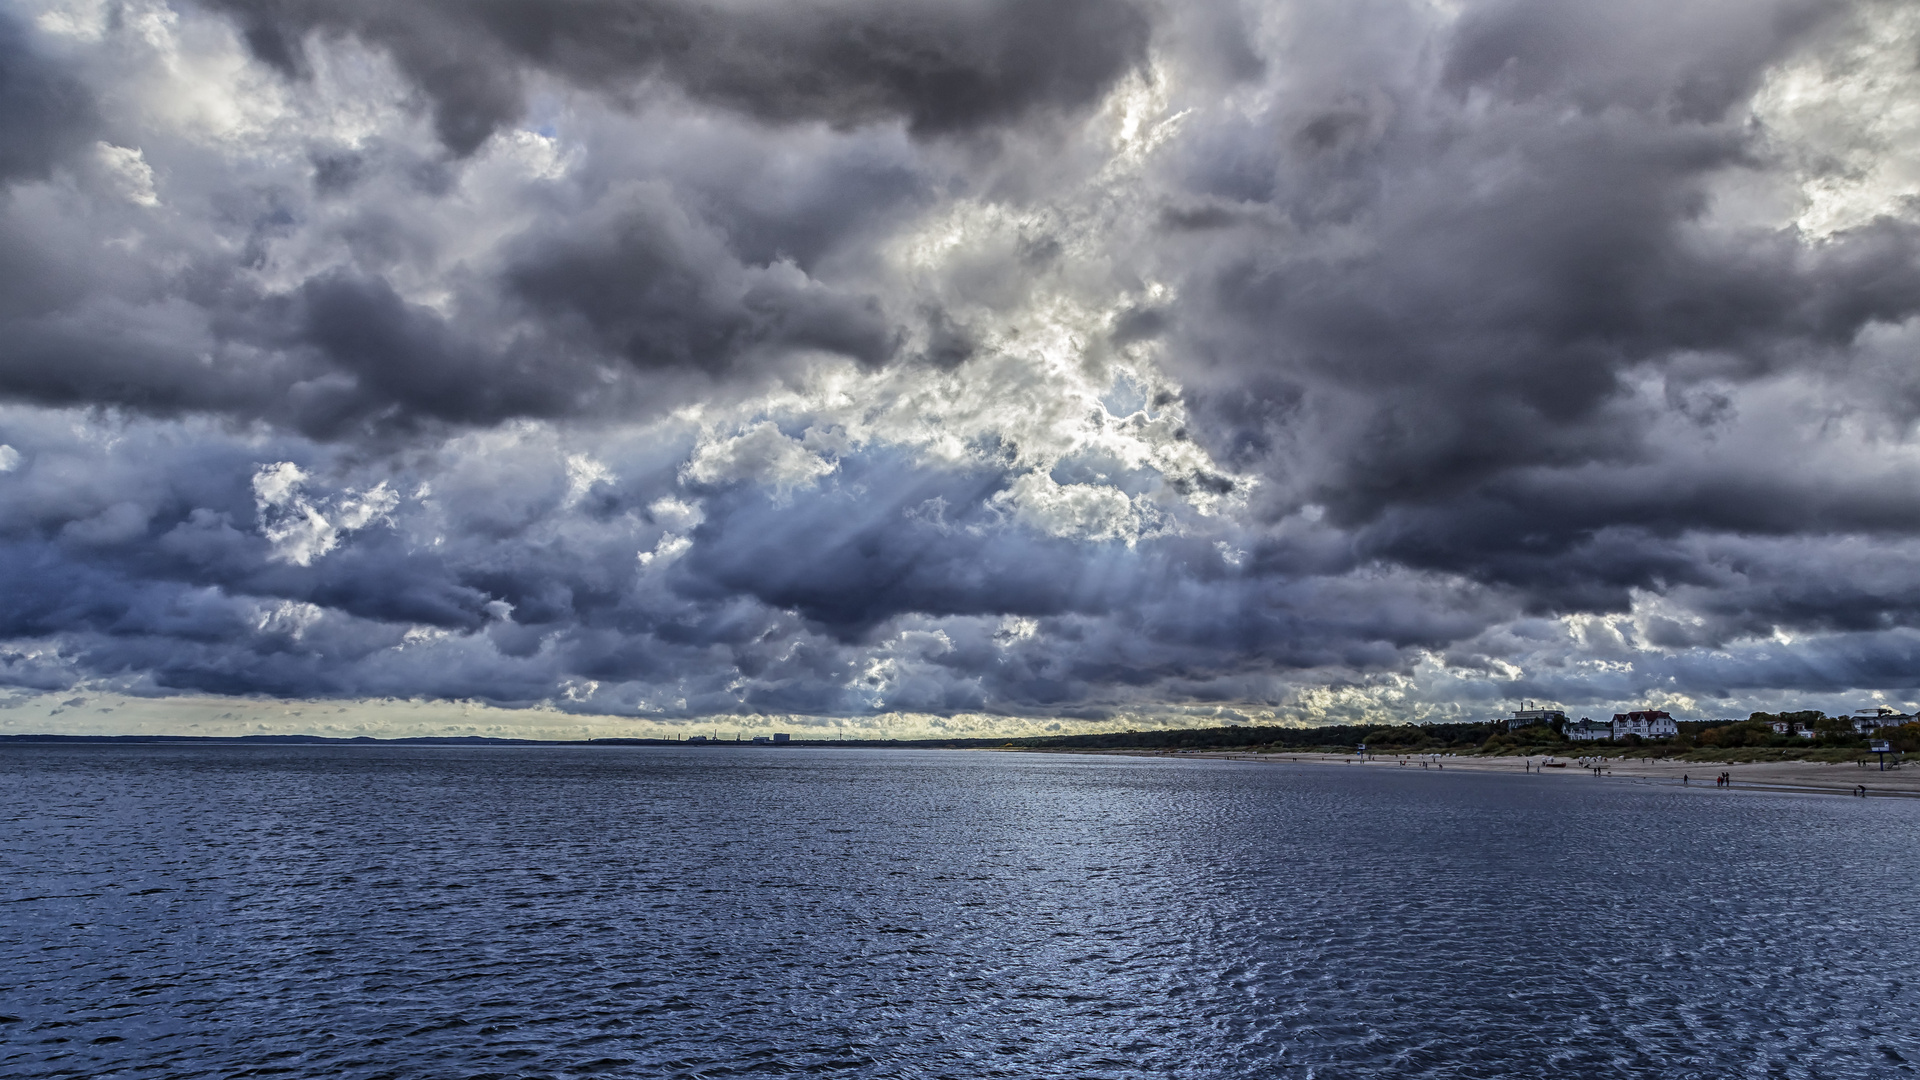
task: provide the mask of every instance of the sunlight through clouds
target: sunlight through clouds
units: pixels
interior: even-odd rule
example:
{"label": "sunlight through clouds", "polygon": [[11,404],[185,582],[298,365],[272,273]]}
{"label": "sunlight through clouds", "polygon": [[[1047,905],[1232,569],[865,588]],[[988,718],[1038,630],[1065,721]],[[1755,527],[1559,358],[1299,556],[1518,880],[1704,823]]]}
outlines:
{"label": "sunlight through clouds", "polygon": [[[1731,713],[1853,695],[1913,705],[1920,582],[1920,203],[1920,19],[1902,3],[1337,3],[1145,5],[1129,0],[738,4],[659,0],[672,45],[609,3],[313,2],[16,0],[0,16],[0,670],[14,716],[52,725],[170,724],[229,701],[233,731],[295,722],[279,702],[326,703],[338,731],[671,732],[721,716],[745,728],[964,733],[1203,723],[1472,718],[1529,697],[1597,711],[1633,701]],[[77,694],[118,696],[108,713],[57,706]]]}

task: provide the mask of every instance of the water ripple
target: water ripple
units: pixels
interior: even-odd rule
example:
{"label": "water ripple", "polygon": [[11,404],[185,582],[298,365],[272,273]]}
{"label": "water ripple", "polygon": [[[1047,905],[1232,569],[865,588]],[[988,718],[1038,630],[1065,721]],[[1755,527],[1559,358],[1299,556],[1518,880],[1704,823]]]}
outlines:
{"label": "water ripple", "polygon": [[1883,1077],[1915,1069],[1920,991],[1903,937],[1920,849],[1912,803],[1722,793],[1616,782],[1221,762],[791,749],[7,746],[0,759],[0,1072],[17,1077],[705,1077],[803,1075],[895,1077]]}

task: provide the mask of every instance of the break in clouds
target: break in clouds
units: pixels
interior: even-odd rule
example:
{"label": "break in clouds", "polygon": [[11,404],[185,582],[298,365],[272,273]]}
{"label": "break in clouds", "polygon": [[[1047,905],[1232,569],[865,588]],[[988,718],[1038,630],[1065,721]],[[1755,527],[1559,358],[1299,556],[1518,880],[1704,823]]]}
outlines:
{"label": "break in clouds", "polygon": [[1525,696],[1589,710],[1645,702],[1716,716],[1774,704],[1912,703],[1920,658],[1920,11],[1901,3],[1703,0],[1582,4],[1398,0],[1158,4],[1139,0],[418,0],[10,0],[0,11],[0,675],[17,696],[50,692],[452,699],[670,720],[720,715],[1006,717],[1040,722],[1479,717]]}

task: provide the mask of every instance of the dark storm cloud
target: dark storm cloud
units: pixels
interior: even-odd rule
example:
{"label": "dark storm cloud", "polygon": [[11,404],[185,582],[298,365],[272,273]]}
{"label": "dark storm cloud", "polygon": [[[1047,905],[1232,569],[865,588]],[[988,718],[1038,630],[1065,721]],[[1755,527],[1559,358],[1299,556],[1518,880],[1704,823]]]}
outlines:
{"label": "dark storm cloud", "polygon": [[841,126],[899,118],[920,135],[959,133],[1018,119],[1036,110],[1082,108],[1144,56],[1151,25],[1141,9],[1123,0],[968,0],[956,2],[707,5],[674,0],[494,0],[396,5],[345,0],[212,0],[238,20],[256,57],[292,75],[304,70],[303,43],[310,34],[350,34],[386,50],[432,102],[436,129],[450,150],[466,155],[524,111],[521,71],[529,67],[580,86],[624,94],[648,78],[662,78],[692,96],[775,123],[815,120]]}
{"label": "dark storm cloud", "polygon": [[[710,390],[716,380],[751,380],[802,353],[841,355],[872,367],[893,358],[902,332],[870,293],[834,287],[784,261],[742,262],[721,230],[662,196],[605,200],[566,223],[544,220],[506,245],[496,270],[465,275],[442,308],[400,296],[388,275],[407,270],[408,255],[391,251],[412,241],[403,221],[350,219],[339,233],[367,266],[324,268],[286,289],[269,290],[225,248],[183,252],[180,270],[88,277],[72,258],[16,221],[4,255],[19,283],[0,304],[0,394],[50,405],[108,405],[164,416],[204,411],[269,421],[326,440],[445,426],[627,412]],[[282,211],[255,207],[238,223],[252,240],[261,217],[303,225]],[[727,223],[740,237],[779,231],[736,219]],[[691,389],[640,380],[660,373],[694,379]]]}
{"label": "dark storm cloud", "polygon": [[507,274],[508,289],[547,316],[579,323],[602,347],[641,368],[726,369],[766,347],[819,349],[877,366],[891,357],[896,335],[873,299],[841,294],[819,285],[791,266],[743,267],[714,234],[698,228],[675,207],[642,204],[589,215],[560,234],[539,237],[514,258]]}
{"label": "dark storm cloud", "polygon": [[1717,122],[1752,93],[1764,69],[1787,47],[1841,7],[1827,0],[1777,0],[1760,4],[1714,1],[1681,3],[1635,0],[1604,6],[1541,4],[1503,0],[1470,8],[1458,25],[1447,51],[1440,85],[1459,94],[1481,89],[1512,101],[1569,103],[1589,113],[1625,108],[1688,122]]}
{"label": "dark storm cloud", "polygon": [[[129,452],[96,464],[86,445],[39,437],[36,455],[2,477],[11,513],[0,525],[0,640],[59,639],[59,653],[19,667],[16,683],[62,673],[131,678],[150,690],[357,696],[426,693],[522,704],[550,696],[555,679],[579,678],[675,686],[685,705],[655,711],[689,715],[742,708],[837,713],[891,709],[1052,711],[1102,700],[1108,710],[1177,682],[1190,694],[1245,697],[1221,688],[1222,679],[1262,688],[1266,668],[1339,664],[1384,671],[1404,666],[1402,650],[1474,632],[1506,609],[1408,582],[1356,591],[1313,578],[1281,587],[1241,578],[1205,544],[1173,539],[1090,552],[1069,540],[1005,526],[991,506],[1004,474],[924,469],[892,455],[842,459],[842,473],[783,504],[752,482],[684,487],[671,475],[635,467],[582,493],[581,514],[560,538],[546,532],[571,497],[549,457],[503,450],[435,470],[434,492],[406,497],[306,565],[276,555],[249,471],[261,448],[208,432],[147,434],[132,425]],[[706,516],[678,563],[636,583],[634,554],[666,533],[647,508],[673,492],[703,499]],[[337,495],[369,490],[310,477],[289,521],[307,506],[338,521]],[[870,686],[862,676],[876,647],[906,667],[906,676]],[[442,648],[407,644],[421,632],[445,636]],[[1006,616],[1029,617],[1040,632],[1009,630]],[[594,701],[588,711],[623,710],[618,698]],[[386,482],[411,490],[417,481],[400,473]]]}
{"label": "dark storm cloud", "polygon": [[569,411],[570,381],[559,365],[542,365],[511,354],[491,356],[483,344],[462,340],[445,317],[404,301],[383,280],[333,274],[307,281],[298,296],[295,337],[343,379],[310,381],[295,391],[300,427],[316,434],[331,434],[374,409],[396,408],[410,414],[483,424],[516,415],[553,415]]}
{"label": "dark storm cloud", "polygon": [[990,498],[1005,486],[1005,475],[922,471],[884,460],[844,462],[846,481],[798,505],[779,506],[763,491],[739,486],[708,502],[710,518],[695,531],[696,548],[687,561],[688,589],[716,597],[745,592],[774,607],[793,610],[837,634],[855,639],[898,615],[1055,615],[1071,611],[1100,612],[1121,599],[1103,589],[1097,569],[1103,557],[1068,541],[1006,530],[981,528]]}
{"label": "dark storm cloud", "polygon": [[197,445],[178,431],[152,440],[135,427],[130,433],[140,453],[102,460],[85,445],[46,438],[35,458],[4,477],[11,497],[0,525],[0,639],[61,639],[60,657],[74,670],[111,678],[137,675],[154,688],[228,693],[323,694],[413,693],[406,684],[424,676],[449,695],[460,681],[480,696],[514,701],[540,696],[523,670],[413,672],[389,681],[383,656],[399,645],[408,625],[467,635],[501,621],[493,604],[514,572],[499,564],[473,565],[470,544],[446,551],[409,543],[383,519],[355,532],[352,544],[307,567],[278,558],[260,532],[262,514],[247,478],[258,450],[201,429]]}
{"label": "dark storm cloud", "polygon": [[[1695,380],[1741,380],[1838,366],[1862,331],[1920,315],[1920,227],[1883,217],[1815,244],[1787,230],[1708,230],[1716,180],[1759,164],[1757,130],[1734,112],[1770,64],[1816,29],[1833,4],[1656,4],[1605,7],[1501,3],[1471,9],[1452,33],[1435,98],[1363,97],[1257,120],[1294,133],[1278,152],[1249,160],[1244,148],[1264,145],[1252,128],[1200,135],[1191,192],[1239,216],[1175,209],[1168,220],[1205,313],[1180,320],[1191,400],[1203,419],[1193,430],[1226,461],[1288,473],[1305,437],[1325,464],[1291,486],[1296,499],[1323,504],[1378,556],[1530,589],[1544,609],[1622,606],[1626,588],[1686,577],[1664,553],[1579,556],[1606,525],[1633,523],[1655,534],[1690,528],[1792,532],[1805,529],[1912,528],[1912,506],[1788,477],[1640,476],[1630,491],[1612,485],[1604,472],[1665,458],[1660,431],[1697,422],[1680,411],[1654,417],[1630,406],[1635,379],[1662,378],[1679,395]],[[1319,256],[1323,236],[1365,236]]]}
{"label": "dark storm cloud", "polygon": [[486,623],[488,594],[468,586],[437,555],[398,543],[389,528],[368,529],[352,547],[310,569],[275,561],[257,528],[260,516],[246,475],[253,470],[248,448],[218,439],[202,447],[181,447],[165,439],[143,444],[144,461],[100,463],[69,449],[23,469],[14,480],[11,511],[0,523],[0,533],[13,547],[4,562],[10,601],[0,612],[0,637],[35,636],[66,628],[117,634],[162,631],[213,641],[235,633],[232,622],[244,608],[222,597],[240,596],[309,602],[376,622],[415,623],[472,631]]}
{"label": "dark storm cloud", "polygon": [[514,416],[563,414],[577,409],[586,378],[579,363],[465,337],[442,315],[402,300],[383,279],[332,271],[303,283],[293,294],[263,295],[239,282],[195,305],[188,299],[136,306],[84,296],[63,307],[8,320],[8,343],[0,348],[0,393],[50,405],[108,405],[165,416],[204,411],[270,420],[322,438],[421,422],[487,423]]}
{"label": "dark storm cloud", "polygon": [[[770,170],[759,138],[752,151],[705,125],[633,162],[612,147],[582,168],[579,192],[527,191],[531,221],[480,263],[440,282],[432,305],[395,286],[433,274],[452,238],[435,220],[462,177],[430,153],[375,135],[350,148],[319,139],[307,151],[311,196],[281,178],[197,191],[200,167],[187,148],[159,143],[103,163],[84,153],[101,127],[80,69],[64,70],[22,26],[0,24],[0,124],[14,125],[0,153],[0,178],[49,180],[60,163],[101,203],[90,222],[49,216],[18,201],[0,208],[0,395],[52,406],[113,406],[165,417],[204,412],[275,423],[323,439],[381,438],[456,425],[653,410],[786,368],[796,354],[845,356],[870,367],[892,359],[908,329],[884,312],[872,291],[822,281],[807,270],[926,196],[924,176],[895,149],[849,141],[844,152],[787,155],[788,165]],[[1098,92],[1066,88],[1073,62],[1038,56],[990,10],[879,11],[877,29],[833,48],[907,49],[938,68],[947,48],[984,64],[968,115],[982,124]],[[406,49],[434,49],[548,18],[549,8],[502,5],[480,18],[465,8],[403,8],[368,25],[427,36]],[[634,14],[615,5],[560,12],[542,54],[608,45],[594,22]],[[118,198],[132,178],[113,171],[158,166],[175,233]],[[444,88],[511,75],[529,53],[501,66],[497,43],[458,63]],[[255,19],[254,46],[290,64],[300,54],[298,37],[276,39]],[[129,260],[100,242],[112,229],[143,237],[143,258]],[[338,245],[348,258],[289,266],[311,244]],[[670,42],[647,53],[635,74],[685,60]],[[1101,17],[1099,5],[1048,9],[1075,26]],[[611,53],[599,63],[563,67],[615,81]],[[722,15],[690,9],[660,18],[704,25]],[[635,192],[625,169],[652,173],[654,184]],[[281,13],[326,23],[324,7]],[[139,132],[121,122],[113,138],[137,144]],[[855,19],[856,10],[833,8],[820,19]],[[119,21],[106,27],[107,41],[131,32]],[[744,80],[767,65],[742,59]],[[956,100],[927,90],[925,102]]]}
{"label": "dark storm cloud", "polygon": [[1904,686],[1920,611],[1920,493],[1905,466],[1920,395],[1920,225],[1894,201],[1818,235],[1789,224],[1811,168],[1837,183],[1869,174],[1852,149],[1804,151],[1755,112],[1771,72],[1812,50],[1842,55],[1869,7],[1795,0],[1557,3],[1189,5],[1164,11],[1115,0],[797,3],[213,0],[174,31],[106,19],[95,35],[0,20],[0,682],[45,688],[103,679],[144,692],[438,696],[683,718],[746,709],[840,715],[909,710],[1104,719],[1168,708],[1282,708],[1300,686],[1411,706],[1500,698]]}
{"label": "dark storm cloud", "polygon": [[0,13],[0,183],[21,179],[45,179],[53,166],[88,146],[99,121],[91,91],[58,63],[40,54],[19,22],[6,13]]}

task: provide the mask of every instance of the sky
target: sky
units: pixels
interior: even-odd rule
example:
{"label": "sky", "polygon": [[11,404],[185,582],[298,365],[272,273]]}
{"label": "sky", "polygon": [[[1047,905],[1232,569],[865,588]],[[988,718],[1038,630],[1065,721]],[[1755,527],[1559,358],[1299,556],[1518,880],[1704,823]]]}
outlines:
{"label": "sky", "polygon": [[1187,725],[1482,720],[1531,701],[1596,715],[1652,706],[1702,720],[1766,709],[1920,705],[1920,8],[1902,2],[1282,0],[0,0],[0,731],[592,734],[990,734]]}

